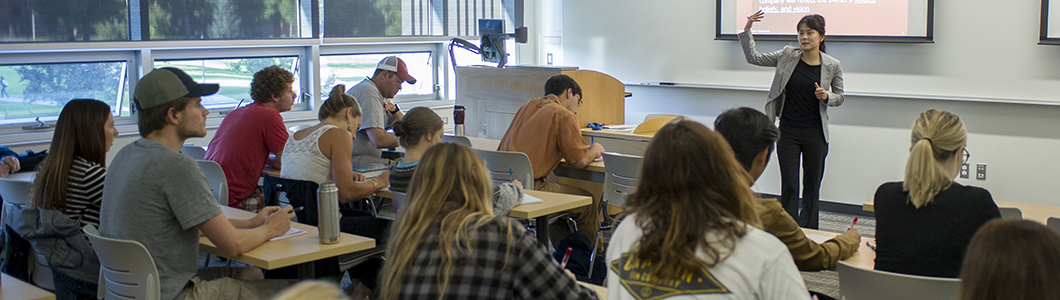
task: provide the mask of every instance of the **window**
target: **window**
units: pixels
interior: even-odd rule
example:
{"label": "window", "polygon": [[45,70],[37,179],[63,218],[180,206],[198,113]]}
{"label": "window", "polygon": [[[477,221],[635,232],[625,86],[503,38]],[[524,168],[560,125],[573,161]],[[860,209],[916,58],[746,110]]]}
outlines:
{"label": "window", "polygon": [[312,37],[309,11],[309,0],[271,0],[267,1],[257,0],[185,0],[171,1],[148,1],[150,37],[144,39],[157,40],[235,39],[305,38]]}
{"label": "window", "polygon": [[[297,95],[302,95],[297,68],[298,58],[294,57],[237,58],[216,59],[180,60],[155,60],[154,68],[171,67],[183,70],[200,83],[216,83],[221,86],[217,94],[202,97],[204,106],[212,110],[231,110],[243,105],[251,104],[254,100],[250,98],[250,85],[254,74],[268,66],[277,65],[295,74],[295,82],[291,85]],[[305,105],[299,105],[303,97],[299,96],[296,100],[296,105],[294,110],[305,109]]]}
{"label": "window", "polygon": [[435,69],[431,52],[411,52],[392,54],[354,54],[321,56],[320,63],[321,88],[320,88],[322,99],[326,99],[329,92],[336,84],[345,84],[347,90],[363,80],[372,76],[379,61],[387,56],[394,55],[399,57],[405,62],[411,76],[417,79],[415,84],[404,83],[396,98],[403,100],[435,99]]}
{"label": "window", "polygon": [[52,121],[58,116],[64,105],[72,99],[87,98],[100,100],[110,105],[115,115],[128,115],[128,102],[126,90],[126,61],[111,62],[0,65],[0,120],[0,124],[25,123],[33,120],[38,117],[43,121]]}
{"label": "window", "polygon": [[478,36],[477,19],[505,19],[508,32],[514,32],[515,0],[326,0],[324,4],[324,37],[370,37],[393,36]]}
{"label": "window", "polygon": [[72,0],[24,1],[0,1],[0,29],[0,42],[43,42],[104,41],[129,40],[128,9],[126,0],[98,0],[94,1]]}

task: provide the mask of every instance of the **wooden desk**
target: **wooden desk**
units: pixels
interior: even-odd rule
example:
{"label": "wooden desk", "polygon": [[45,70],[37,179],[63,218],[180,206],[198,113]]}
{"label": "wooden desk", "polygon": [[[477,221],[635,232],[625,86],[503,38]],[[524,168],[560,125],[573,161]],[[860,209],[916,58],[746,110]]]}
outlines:
{"label": "wooden desk", "polygon": [[[1060,217],[1060,207],[1032,204],[1012,202],[1002,201],[994,201],[998,207],[1014,207],[1020,209],[1023,215],[1023,219],[1031,220],[1043,224],[1047,224],[1047,220],[1051,217]],[[863,203],[863,210],[866,211],[874,212],[874,201]]]}
{"label": "wooden desk", "polygon": [[0,300],[4,299],[11,300],[27,299],[38,300],[52,300],[56,299],[54,294],[31,284],[19,280],[3,272],[0,276]]}
{"label": "wooden desk", "polygon": [[[328,245],[319,243],[318,227],[292,222],[291,227],[305,230],[306,234],[276,241],[268,241],[257,248],[238,256],[230,256],[225,253],[204,236],[200,238],[200,250],[219,256],[242,262],[269,270],[295,265],[299,265],[300,278],[311,278],[313,273],[312,264],[306,263],[336,256],[374,248],[376,244],[374,239],[359,236],[340,232],[340,243]],[[254,213],[225,206],[220,206],[226,217],[234,219],[248,219],[254,217]]]}
{"label": "wooden desk", "polygon": [[[862,237],[857,251],[850,257],[842,261],[857,267],[870,270],[874,269],[874,263],[876,252],[866,245],[869,241],[875,245],[875,239],[873,238]],[[840,234],[838,233],[803,228],[803,232],[808,235],[812,234],[824,236],[832,238]]]}

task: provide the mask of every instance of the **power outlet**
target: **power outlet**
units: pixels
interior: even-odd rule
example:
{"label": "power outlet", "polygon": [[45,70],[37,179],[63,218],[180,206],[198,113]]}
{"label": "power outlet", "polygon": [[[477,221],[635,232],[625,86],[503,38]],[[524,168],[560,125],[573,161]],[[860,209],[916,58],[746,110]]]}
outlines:
{"label": "power outlet", "polygon": [[986,171],[987,165],[984,163],[979,163],[977,164],[976,175],[976,179],[979,180],[986,180]]}
{"label": "power outlet", "polygon": [[[442,117],[443,123],[443,125],[448,125],[449,123],[448,124],[449,118],[447,117]],[[967,178],[966,176],[965,178]],[[966,165],[967,167],[967,164]]]}
{"label": "power outlet", "polygon": [[960,169],[959,178],[968,179],[970,178],[970,164],[968,163],[963,163]]}

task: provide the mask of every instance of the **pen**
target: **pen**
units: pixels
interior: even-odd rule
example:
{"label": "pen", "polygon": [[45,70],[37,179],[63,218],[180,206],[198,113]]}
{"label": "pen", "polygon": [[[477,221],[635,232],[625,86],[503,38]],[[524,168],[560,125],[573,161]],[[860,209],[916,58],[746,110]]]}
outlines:
{"label": "pen", "polygon": [[852,222],[852,224],[846,229],[849,230],[855,226],[858,220],[858,218],[856,215]]}
{"label": "pen", "polygon": [[572,251],[572,247],[568,247],[564,256],[562,260],[561,267],[561,269],[565,269],[565,267],[568,261]]}
{"label": "pen", "polygon": [[295,208],[291,211],[294,212],[299,212],[303,210],[304,210],[304,206],[300,206]]}
{"label": "pen", "polygon": [[510,167],[509,170],[510,179],[513,180],[515,180],[513,172],[513,168]]}
{"label": "pen", "polygon": [[874,251],[876,251],[876,246],[870,242],[866,242],[866,245],[872,249]]}

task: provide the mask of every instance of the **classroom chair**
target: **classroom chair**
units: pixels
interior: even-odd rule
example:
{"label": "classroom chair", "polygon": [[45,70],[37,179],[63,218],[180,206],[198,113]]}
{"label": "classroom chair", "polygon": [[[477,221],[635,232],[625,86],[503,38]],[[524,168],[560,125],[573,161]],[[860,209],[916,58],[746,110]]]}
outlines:
{"label": "classroom chair", "polygon": [[1060,233],[1060,218],[1054,217],[1049,217],[1047,220],[1047,226],[1057,232]]}
{"label": "classroom chair", "polygon": [[1022,219],[1022,213],[1020,209],[1015,207],[999,207],[999,209],[1002,219]]}
{"label": "classroom chair", "polygon": [[184,145],[181,149],[181,153],[189,156],[197,160],[203,160],[206,154],[206,150],[203,147],[191,145]]}
{"label": "classroom chair", "polygon": [[484,160],[491,177],[495,183],[503,183],[518,179],[523,185],[525,189],[534,190],[534,175],[531,163],[528,157],[525,153],[519,152],[498,151],[479,149],[472,149],[475,154]]}
{"label": "classroom chair", "polygon": [[445,142],[452,143],[464,146],[469,148],[473,148],[470,140],[465,136],[457,136],[443,135],[442,138],[442,142]]}
{"label": "classroom chair", "polygon": [[133,299],[158,300],[160,296],[159,274],[150,253],[141,243],[134,241],[102,237],[94,226],[86,225],[82,230],[88,237],[101,263],[97,294],[100,298],[113,299]]}
{"label": "classroom chair", "polygon": [[960,280],[956,278],[944,278],[910,275],[883,271],[864,269],[839,261],[837,266],[840,288],[840,298],[844,300],[888,300],[892,299],[913,300],[957,300]]}
{"label": "classroom chair", "polygon": [[393,202],[393,207],[396,213],[400,211],[401,207],[403,207],[406,202],[407,198],[407,193],[395,191],[391,191],[394,196]]}
{"label": "classroom chair", "polygon": [[292,126],[288,128],[289,134],[293,135],[295,133],[299,131],[310,127],[315,126],[315,124],[301,124],[303,125],[298,125]]}
{"label": "classroom chair", "polygon": [[[29,245],[26,241],[16,234],[7,234],[14,233],[14,230],[7,231],[7,224],[13,216],[9,215],[13,210],[9,207],[29,205],[31,200],[31,195],[33,184],[33,180],[16,180],[0,178],[0,196],[3,200],[3,213],[2,222],[5,233],[5,248],[12,252],[14,247],[7,247],[8,245],[17,244]],[[24,253],[26,260],[27,277],[23,279],[40,287],[49,290],[54,290],[54,276],[43,255],[31,247],[22,247],[28,250],[32,248],[32,254],[28,253]]]}
{"label": "classroom chair", "polygon": [[[635,190],[640,176],[642,157],[608,152],[604,152],[603,157],[605,168],[605,176],[604,189],[601,201],[599,207],[600,212],[604,215],[604,221],[598,229],[592,247],[593,251],[590,256],[590,266],[594,265],[597,254],[597,248],[602,239],[600,231],[613,229],[617,224],[614,216],[606,214],[609,206],[615,206],[624,208],[626,197]],[[590,267],[587,277],[592,278],[593,271]]]}
{"label": "classroom chair", "polygon": [[228,206],[229,195],[227,178],[219,164],[213,161],[203,160],[197,160],[198,165],[204,174],[210,186],[214,196],[220,205]]}

